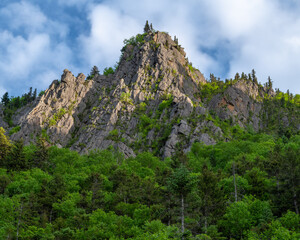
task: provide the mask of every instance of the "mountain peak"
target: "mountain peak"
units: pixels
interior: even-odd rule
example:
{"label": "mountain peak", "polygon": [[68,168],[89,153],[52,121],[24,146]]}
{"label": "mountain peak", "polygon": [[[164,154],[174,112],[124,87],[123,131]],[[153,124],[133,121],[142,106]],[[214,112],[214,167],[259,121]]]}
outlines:
{"label": "mountain peak", "polygon": [[174,41],[172,39],[167,33],[161,32],[149,32],[151,33],[139,34],[137,36],[125,41],[125,45],[122,50],[122,54],[119,66],[115,75],[119,79],[123,78],[126,85],[134,86],[134,89],[139,89],[149,92],[157,92],[162,95],[166,92],[182,92],[193,98],[194,90],[200,82],[204,83],[205,81],[204,77],[199,70],[193,68],[191,63],[189,63],[183,48]]}
{"label": "mountain peak", "polygon": [[[84,74],[79,74],[76,78],[68,69],[64,70],[60,81],[54,81],[41,97],[14,112],[12,116],[12,127],[18,127],[18,131],[13,130],[11,138],[15,140],[23,138],[25,143],[29,143],[41,135],[45,137],[49,143],[71,148],[80,152],[86,152],[92,149],[103,149],[112,146],[123,152],[126,157],[133,156],[139,151],[146,150],[164,157],[169,157],[178,151],[188,151],[194,142],[202,142],[206,144],[214,144],[218,141],[231,139],[232,135],[228,129],[237,124],[242,127],[250,125],[257,131],[265,128],[265,116],[269,117],[267,109],[262,101],[265,97],[271,97],[275,95],[270,84],[264,87],[257,83],[254,70],[252,79],[246,75],[224,82],[216,79],[212,74],[210,81],[206,81],[201,72],[193,67],[186,57],[184,50],[178,43],[178,38],[172,39],[167,33],[156,31],[148,31],[124,41],[125,46],[121,50],[122,54],[116,70],[110,69],[101,76],[96,66],[96,72],[86,78]],[[292,122],[296,123],[294,128],[300,128],[299,120],[296,114],[286,114],[285,126]],[[3,123],[2,117],[4,110],[0,107],[0,124]],[[2,124],[6,129],[8,125]]]}

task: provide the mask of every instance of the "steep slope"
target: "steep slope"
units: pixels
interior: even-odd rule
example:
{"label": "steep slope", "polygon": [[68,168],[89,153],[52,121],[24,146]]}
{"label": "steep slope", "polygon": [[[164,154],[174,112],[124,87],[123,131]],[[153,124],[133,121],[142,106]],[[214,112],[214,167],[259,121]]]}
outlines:
{"label": "steep slope", "polygon": [[[163,100],[168,101],[173,105],[172,116],[168,116],[168,120],[180,117],[187,117],[191,114],[193,107],[192,101],[199,101],[193,97],[200,82],[205,82],[203,75],[197,70],[192,68],[187,61],[183,49],[174,42],[167,34],[158,32],[154,34],[141,35],[142,39],[139,43],[136,39],[124,47],[123,55],[116,73],[108,76],[98,75],[91,80],[85,82],[85,76],[81,73],[76,79],[69,70],[65,70],[60,82],[54,81],[44,95],[33,104],[33,108],[21,109],[14,117],[14,125],[21,125],[21,130],[12,136],[14,140],[22,138],[27,142],[35,139],[35,135],[46,132],[51,142],[65,146],[70,146],[79,151],[97,148],[106,148],[111,145],[115,145],[127,155],[135,155],[130,146],[143,137],[137,130],[140,124],[140,117],[144,107],[148,116],[160,121],[166,114],[161,108],[160,119],[155,111]],[[152,131],[150,135],[144,136],[149,138],[150,144],[158,135],[161,129],[156,132]]]}
{"label": "steep slope", "polygon": [[[25,142],[35,141],[36,136],[42,135],[47,138],[50,143],[72,148],[80,152],[84,152],[94,149],[102,149],[113,146],[121,151],[127,156],[134,156],[136,151],[149,150],[164,157],[169,157],[178,150],[187,151],[195,140],[207,144],[214,144],[220,140],[228,140],[230,133],[227,128],[232,125],[237,124],[243,127],[249,124],[257,131],[263,127],[263,123],[260,117],[263,107],[262,100],[265,95],[270,96],[274,95],[273,89],[262,88],[251,81],[242,79],[224,85],[221,90],[210,96],[203,96],[204,89],[209,85],[199,70],[192,67],[187,58],[183,48],[171,39],[167,33],[159,32],[152,32],[129,39],[123,49],[119,65],[115,73],[107,76],[98,74],[88,81],[82,73],[75,78],[70,71],[64,70],[61,80],[53,82],[42,97],[37,98],[34,102],[16,112],[13,118],[14,125],[21,127],[19,132],[13,134],[11,138],[15,140],[23,138]],[[8,127],[0,121],[1,126]]]}

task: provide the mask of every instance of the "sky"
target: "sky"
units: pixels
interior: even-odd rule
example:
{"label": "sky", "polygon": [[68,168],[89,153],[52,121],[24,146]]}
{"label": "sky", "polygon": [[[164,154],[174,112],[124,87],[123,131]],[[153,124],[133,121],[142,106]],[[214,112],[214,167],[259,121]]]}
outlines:
{"label": "sky", "polygon": [[190,62],[208,78],[210,73],[222,79],[233,78],[236,72],[243,72],[248,73],[255,68],[259,82],[265,83],[269,75],[273,81],[273,86],[283,91],[289,90],[293,93],[300,93],[300,1],[295,0],[176,0],[37,0],[0,0],[0,98],[7,90],[10,96],[17,96],[29,91],[29,87],[45,90],[54,79],[59,79],[65,68],[69,69],[75,76],[79,73],[89,74],[91,69],[95,64],[102,72],[105,67],[114,66],[119,59],[121,49],[123,45],[123,40],[142,32],[146,21],[151,22],[156,30],[168,32],[172,37],[176,35],[180,44],[184,47]]}

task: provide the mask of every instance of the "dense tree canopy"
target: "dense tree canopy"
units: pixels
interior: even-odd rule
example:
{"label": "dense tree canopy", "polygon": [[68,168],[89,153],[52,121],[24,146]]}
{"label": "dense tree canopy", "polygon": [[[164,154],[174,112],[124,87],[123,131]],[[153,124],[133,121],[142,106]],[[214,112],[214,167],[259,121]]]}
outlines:
{"label": "dense tree canopy", "polygon": [[[196,142],[187,156],[179,155],[171,159],[162,160],[147,152],[141,153],[134,158],[125,159],[121,154],[112,149],[101,151],[93,151],[86,155],[80,155],[76,152],[55,147],[46,148],[45,139],[41,138],[36,145],[24,146],[22,142],[10,143],[4,134],[4,130],[0,129],[1,152],[0,185],[0,239],[183,239],[300,239],[299,196],[300,192],[299,175],[300,162],[299,157],[300,135],[294,135],[287,140],[263,134],[255,134],[241,131],[234,141],[218,143],[214,146],[206,146]],[[233,181],[232,162],[235,162],[235,172],[238,201],[234,199],[235,189]]]}

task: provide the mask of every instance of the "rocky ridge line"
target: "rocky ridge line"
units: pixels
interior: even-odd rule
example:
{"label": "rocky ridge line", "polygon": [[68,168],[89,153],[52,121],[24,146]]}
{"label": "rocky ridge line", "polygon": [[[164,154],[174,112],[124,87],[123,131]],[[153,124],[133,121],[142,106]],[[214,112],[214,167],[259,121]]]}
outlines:
{"label": "rocky ridge line", "polygon": [[[142,34],[124,47],[120,63],[115,73],[107,76],[97,75],[91,80],[87,80],[83,73],[74,78],[72,73],[65,69],[60,82],[56,80],[52,83],[43,96],[38,98],[31,104],[17,111],[13,118],[14,125],[21,127],[20,131],[11,136],[12,140],[24,139],[25,144],[35,140],[36,136],[42,135],[47,136],[49,142],[61,146],[70,148],[80,152],[86,152],[93,149],[103,149],[113,146],[123,152],[126,157],[133,156],[140,150],[148,150],[165,157],[169,157],[181,148],[188,152],[193,142],[197,141],[206,144],[213,144],[228,137],[213,118],[217,117],[222,121],[236,123],[243,127],[250,123],[256,131],[263,127],[260,117],[262,106],[262,102],[255,100],[259,97],[263,98],[267,90],[259,89],[257,85],[241,80],[230,86],[223,92],[215,95],[210,101],[206,102],[201,97],[201,86],[205,85],[206,81],[200,71],[192,67],[187,58],[183,48],[173,41],[168,34],[161,32]],[[0,115],[0,124],[7,128],[1,120]]]}

